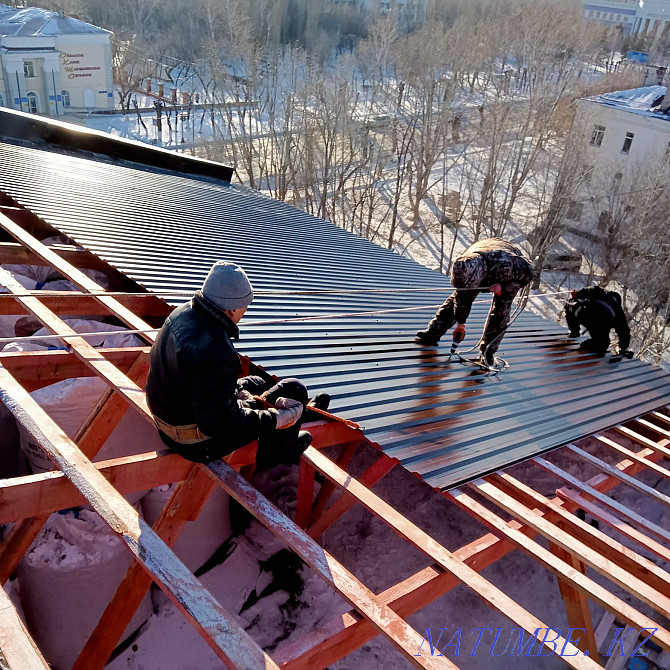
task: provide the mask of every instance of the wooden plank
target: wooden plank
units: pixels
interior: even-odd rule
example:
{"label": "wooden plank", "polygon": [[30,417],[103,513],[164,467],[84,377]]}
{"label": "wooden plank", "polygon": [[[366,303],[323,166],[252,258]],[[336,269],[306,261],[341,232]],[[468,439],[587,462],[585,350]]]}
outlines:
{"label": "wooden plank", "polygon": [[643,418],[638,418],[634,420],[634,421],[658,434],[662,435],[665,437],[670,438],[670,431],[666,430],[651,422]]}
{"label": "wooden plank", "polygon": [[596,433],[593,437],[632,461],[636,462],[651,470],[665,478],[670,478],[670,471],[657,463],[653,462],[648,458],[649,454],[655,451],[650,449],[646,454],[642,452],[633,452],[630,450],[607,437]]}
{"label": "wooden plank", "polygon": [[666,448],[669,443],[670,445],[670,440],[666,439],[661,440],[661,442],[656,442],[642,435],[623,425],[619,425],[612,429],[629,438],[635,442],[641,445],[656,451],[667,458],[670,458],[670,449]]}
{"label": "wooden plank", "polygon": [[4,540],[0,546],[0,584],[4,585],[9,580],[49,517],[48,513],[47,515],[41,515],[19,521],[13,526],[9,534]]}
{"label": "wooden plank", "polygon": [[594,518],[608,525],[621,534],[654,553],[666,561],[670,561],[670,549],[649,537],[632,526],[622,521],[607,510],[574,491],[563,489],[558,489],[557,493],[560,498],[573,504],[574,508],[580,508],[586,511]]}
{"label": "wooden plank", "polygon": [[[102,670],[116,647],[140,604],[151,586],[152,578],[137,562],[133,562],[117,589],[76,661],[72,670]],[[193,466],[188,476],[173,492],[153,526],[154,532],[165,542],[168,547],[172,548],[188,521],[196,520],[216,485],[205,471],[197,466]]]}
{"label": "wooden plank", "polygon": [[[670,599],[638,578],[572,535],[558,527],[490,482],[479,478],[469,484],[479,493],[508,513],[528,525],[548,540],[598,572],[659,612],[664,616],[670,616]],[[509,476],[508,480],[513,483],[514,479]]]}
{"label": "wooden plank", "polygon": [[572,444],[567,444],[566,448],[581,458],[587,461],[598,468],[617,478],[632,487],[646,494],[656,501],[666,506],[670,507],[670,497],[634,478],[609,465],[603,461]]}
{"label": "wooden plank", "polygon": [[[453,554],[368,489],[339,468],[322,454],[310,447],[303,455],[310,463],[338,485],[356,497],[361,504],[391,527],[395,532],[432,558],[443,568],[452,574],[472,590],[490,606],[504,615],[528,632],[532,634],[539,628],[548,628],[541,621],[463,562],[454,558]],[[578,650],[562,638],[557,638],[556,643],[568,651],[576,656],[563,658],[572,668],[593,668],[598,667],[591,659],[578,654]],[[546,642],[546,647],[553,652],[553,648]]]}
{"label": "wooden plank", "polygon": [[146,403],[146,399],[143,391],[125,375],[121,372],[84,339],[57,316],[43,305],[38,298],[30,296],[20,283],[15,280],[8,271],[0,268],[0,283],[9,288],[18,300],[41,322],[54,333],[72,336],[67,339],[68,345],[83,362],[90,367],[110,386],[130,404],[134,404],[142,416],[153,425],[153,419]]}
{"label": "wooden plank", "polygon": [[[333,503],[315,522],[307,531],[309,536],[315,538],[319,536],[357,502],[355,497],[345,492],[344,491],[340,498]],[[400,462],[392,458],[380,451],[380,457],[370,466],[366,470],[359,478],[360,483],[367,487],[372,487],[394,468]]]}
{"label": "wooden plank", "polygon": [[[27,232],[20,226],[0,212],[0,226],[23,245],[67,278],[85,293],[98,293],[105,290],[101,286]],[[96,295],[95,300],[106,307],[124,323],[132,329],[142,330],[151,328],[147,323],[113,297]],[[142,336],[151,343],[156,340],[156,333],[148,333]]]}
{"label": "wooden plank", "polygon": [[[322,670],[344,657],[376,636],[377,630],[353,611],[342,618],[345,628],[309,649],[296,658],[288,659],[282,663],[282,669],[289,670]],[[446,593],[452,588],[460,584],[459,580],[435,563],[378,595],[403,617],[407,617]],[[502,537],[489,533],[454,552],[454,556],[480,572],[502,558],[516,547]],[[588,481],[593,487],[602,491],[609,491],[620,483],[618,479],[605,475],[597,475]],[[644,469],[640,464],[624,459],[616,467],[627,474],[634,474]],[[507,524],[530,536],[534,536],[536,532],[512,519]],[[550,501],[559,505],[564,501],[557,497]],[[652,458],[660,458],[650,450],[646,455]]]}
{"label": "wooden plank", "polygon": [[4,670],[48,670],[49,666],[45,660],[23,624],[15,608],[4,589],[0,588],[0,666]]}
{"label": "wooden plank", "polygon": [[[8,523],[87,504],[86,499],[59,470],[32,475],[0,480],[0,523]],[[125,495],[181,481],[185,478],[192,464],[176,454],[152,452],[147,452],[142,454],[99,462],[94,464],[99,471],[121,494]],[[4,543],[0,547],[1,553]]]}
{"label": "wooden plank", "polygon": [[[560,592],[565,604],[569,626],[579,632],[579,636],[575,643],[580,650],[587,652],[593,658],[597,658],[598,648],[589,608],[588,598],[585,593],[573,587],[566,581],[557,575]],[[568,565],[585,575],[585,565],[571,554],[552,542],[548,542],[551,552]]]}
{"label": "wooden plank", "polygon": [[663,648],[670,649],[670,633],[653,621],[594,581],[561,560],[538,543],[508,526],[504,520],[458,488],[452,489],[446,494],[464,509],[472,513],[489,527],[502,534],[509,540],[528,553],[541,564],[545,566],[572,586],[582,591],[604,608],[614,612],[623,620],[639,628],[658,628],[653,639]]}
{"label": "wooden plank", "polygon": [[615,514],[625,519],[630,523],[636,524],[640,527],[645,529],[647,533],[656,536],[665,542],[670,543],[670,533],[634,511],[609,497],[601,493],[592,487],[540,457],[535,457],[533,460],[542,467],[584,494],[596,500],[601,504],[615,512]]}
{"label": "wooden plank", "polygon": [[[0,362],[17,380],[27,390],[32,391],[50,384],[70,378],[97,376],[94,370],[81,361],[72,351],[60,350],[56,351],[45,351],[6,353],[0,353]],[[149,347],[128,347],[126,348],[101,348],[95,349],[120,370],[125,373],[137,358],[138,353],[149,353]]]}
{"label": "wooden plank", "polygon": [[[312,539],[305,535],[296,524],[274,506],[259,492],[228,465],[222,461],[215,461],[206,466],[214,478],[229,494],[249,511],[285,544],[299,555],[313,570],[374,625],[413,666],[427,668],[457,668],[446,657],[417,655],[423,641],[422,636],[418,633],[378,598],[346,569]],[[307,449],[317,453],[312,446]]]}
{"label": "wooden plank", "polygon": [[[336,491],[336,486],[329,480],[325,480],[321,485],[318,493],[314,501],[313,506],[312,519],[317,519],[321,516],[334,492]],[[338,458],[336,461],[341,468],[346,469],[354,455],[360,444],[360,441],[354,441],[343,445]]]}
{"label": "wooden plank", "polygon": [[257,646],[232,615],[226,612],[140,517],[137,512],[102,475],[58,426],[16,382],[6,370],[0,366],[0,397],[17,419],[78,489],[119,538],[177,607],[188,619],[220,659],[228,668],[277,668],[276,664]]}
{"label": "wooden plank", "polygon": [[[74,291],[51,291],[43,289],[39,291],[32,292],[32,295],[38,295],[43,303],[56,314],[64,315],[109,316],[109,309],[99,304],[93,295]],[[150,293],[136,293],[138,294],[113,295],[122,305],[144,319],[154,317],[167,317],[174,309],[161,298]],[[0,294],[0,315],[21,315],[26,313],[24,309],[13,300],[9,294]]]}
{"label": "wooden plank", "polygon": [[296,523],[300,528],[304,529],[310,524],[312,516],[312,507],[314,496],[315,472],[302,458],[299,465],[299,474],[297,498],[296,519]]}
{"label": "wooden plank", "polygon": [[[107,270],[107,264],[99,258],[91,253],[83,249],[79,249],[72,245],[60,245],[50,247],[53,252],[63,259],[79,268],[95,269],[103,271]],[[22,245],[18,243],[10,242],[0,242],[0,263],[38,265],[49,265],[44,260]]]}
{"label": "wooden plank", "polygon": [[545,518],[567,531],[583,543],[601,554],[661,593],[670,593],[670,574],[662,568],[579,518],[568,510],[559,498],[548,499],[506,473],[500,473],[485,478],[515,498],[520,500],[529,507],[536,507],[543,513]]}

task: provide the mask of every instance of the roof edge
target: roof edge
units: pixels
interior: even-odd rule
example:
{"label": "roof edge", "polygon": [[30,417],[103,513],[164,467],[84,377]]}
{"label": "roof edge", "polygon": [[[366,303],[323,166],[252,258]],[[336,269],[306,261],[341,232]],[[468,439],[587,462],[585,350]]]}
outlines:
{"label": "roof edge", "polygon": [[0,137],[10,140],[23,141],[49,149],[83,152],[89,152],[105,156],[113,160],[126,161],[144,166],[173,171],[189,176],[214,178],[229,183],[233,173],[233,168],[209,160],[176,153],[165,149],[122,138],[118,138],[103,132],[6,108],[0,108]]}

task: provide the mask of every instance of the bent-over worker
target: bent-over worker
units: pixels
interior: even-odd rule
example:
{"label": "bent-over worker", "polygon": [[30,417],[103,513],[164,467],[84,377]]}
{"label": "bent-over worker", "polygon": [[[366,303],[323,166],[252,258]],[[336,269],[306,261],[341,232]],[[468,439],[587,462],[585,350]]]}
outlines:
{"label": "bent-over worker", "polygon": [[470,313],[473,302],[480,292],[491,291],[495,295],[486,323],[480,346],[480,363],[491,366],[509,321],[512,302],[519,290],[529,284],[533,276],[532,265],[517,247],[506,241],[498,238],[488,238],[475,243],[453,262],[451,269],[451,281],[456,290],[446,300],[425,329],[417,332],[417,339],[423,344],[436,345],[441,337],[456,323],[453,335],[455,343],[461,342],[465,336],[465,323]]}

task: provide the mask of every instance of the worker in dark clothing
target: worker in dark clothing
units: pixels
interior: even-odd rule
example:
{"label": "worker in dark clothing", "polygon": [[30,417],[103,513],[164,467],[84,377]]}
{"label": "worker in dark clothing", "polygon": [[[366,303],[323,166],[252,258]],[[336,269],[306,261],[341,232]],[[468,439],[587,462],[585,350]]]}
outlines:
{"label": "worker in dark clothing", "polygon": [[585,326],[591,337],[580,344],[580,349],[602,356],[606,353],[610,344],[610,330],[614,328],[619,340],[618,345],[619,353],[628,357],[633,355],[628,349],[630,344],[630,331],[625,314],[623,310],[621,297],[617,292],[605,290],[599,286],[585,287],[578,291],[573,291],[571,299],[566,303],[565,310],[567,323],[570,330],[569,336],[574,338],[579,337],[581,326]]}
{"label": "worker in dark clothing", "polygon": [[486,323],[480,346],[480,363],[491,366],[509,321],[512,303],[519,290],[529,284],[533,275],[531,263],[518,248],[506,241],[498,238],[483,239],[470,247],[453,262],[451,269],[451,281],[456,290],[438,310],[426,329],[417,332],[417,338],[421,343],[433,345],[456,323],[453,335],[454,343],[460,343],[465,336],[465,324],[476,296],[481,292],[490,291],[495,295]]}
{"label": "worker in dark clothing", "polygon": [[202,287],[189,302],[179,307],[167,318],[151,350],[151,365],[147,383],[147,401],[162,439],[169,448],[191,461],[206,463],[218,459],[255,440],[259,439],[259,452],[270,465],[278,462],[295,463],[312,440],[308,432],[299,432],[299,422],[308,399],[306,387],[297,380],[285,380],[276,384],[256,377],[239,380],[241,363],[232,343],[239,335],[238,324],[253,298],[253,289],[244,271],[234,263],[218,262],[212,267]]}

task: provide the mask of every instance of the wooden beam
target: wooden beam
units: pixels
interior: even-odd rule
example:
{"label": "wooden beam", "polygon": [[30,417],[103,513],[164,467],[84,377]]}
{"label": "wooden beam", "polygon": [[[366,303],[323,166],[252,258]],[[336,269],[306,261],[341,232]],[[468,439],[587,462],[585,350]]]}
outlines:
{"label": "wooden beam", "polygon": [[[318,493],[314,501],[312,515],[312,520],[317,519],[321,516],[337,487],[329,480],[325,480],[321,485]],[[346,469],[354,455],[360,444],[360,441],[354,441],[343,445],[336,462],[342,469]]]}
{"label": "wooden beam", "polygon": [[[424,638],[381,601],[346,569],[312,539],[305,535],[296,524],[281,512],[227,464],[222,461],[215,461],[206,466],[212,476],[229,494],[249,511],[284,543],[298,555],[343,598],[372,623],[413,666],[423,668],[457,668],[445,656],[419,655]],[[306,450],[319,454],[312,446]]]}
{"label": "wooden beam", "polygon": [[670,544],[670,533],[656,524],[638,514],[634,511],[611,498],[601,493],[594,488],[540,457],[536,457],[532,459],[544,469],[553,474],[584,494],[588,497],[592,498],[611,510],[617,515],[630,523],[635,524],[644,529],[648,534],[652,534],[666,543]]}
{"label": "wooden beam", "polygon": [[[565,605],[569,626],[579,632],[579,637],[575,644],[584,652],[588,652],[591,657],[598,658],[598,647],[590,613],[588,599],[583,591],[575,588],[565,580],[557,575],[559,589]],[[586,574],[585,565],[571,554],[550,541],[549,546],[552,553],[565,563],[581,573]]]}
{"label": "wooden beam", "polygon": [[[307,531],[309,536],[315,538],[319,536],[349,509],[358,502],[356,498],[344,491],[339,499],[334,502],[314,523]],[[371,465],[366,470],[359,478],[360,483],[367,487],[372,487],[394,468],[399,464],[399,461],[388,456],[380,451],[380,457]]]}
{"label": "wooden beam", "polygon": [[[72,670],[102,670],[121,639],[123,634],[150,587],[153,579],[137,562],[133,562],[117,589],[76,661]],[[216,485],[205,471],[197,466],[193,466],[187,478],[176,487],[153,526],[154,532],[165,542],[168,547],[172,548],[188,521],[196,520]]]}
{"label": "wooden beam", "polygon": [[[648,457],[648,452],[646,455],[641,452],[636,453],[630,450],[607,437],[596,433],[593,437],[632,461],[637,462],[652,471],[665,478],[670,478],[670,471],[657,463],[651,461]],[[654,452],[655,450],[650,449],[650,452]]]}
{"label": "wooden beam", "polygon": [[50,516],[47,514],[21,520],[14,524],[11,530],[0,546],[0,585],[4,585],[10,578],[37,536]]}
{"label": "wooden beam", "polygon": [[[390,526],[395,532],[432,558],[443,568],[452,574],[472,590],[490,606],[533,635],[538,628],[546,629],[545,624],[463,562],[454,558],[453,554],[446,549],[396,510],[335,465],[322,454],[310,447],[303,455],[311,464],[342,488],[352,494],[367,509]],[[560,637],[555,640],[564,650],[570,650],[565,654],[575,654],[575,656],[563,658],[572,668],[598,668],[597,664],[589,658],[579,654],[578,650],[569,642]],[[552,653],[555,648],[545,641],[545,645]]]}
{"label": "wooden beam", "polygon": [[[110,310],[106,307],[101,306],[92,295],[73,291],[50,291],[44,290],[32,292],[32,295],[38,295],[43,303],[57,315],[110,316]],[[150,293],[138,293],[135,295],[114,296],[119,303],[142,318],[159,317],[167,317],[174,309],[159,297]],[[26,315],[26,310],[15,302],[9,294],[0,294],[0,315]]]}
{"label": "wooden beam", "polygon": [[586,511],[594,518],[608,525],[621,534],[647,549],[666,561],[670,561],[670,550],[667,546],[660,543],[649,537],[629,524],[622,521],[606,509],[594,503],[590,500],[574,491],[563,489],[558,489],[557,494],[561,499],[572,504],[576,508],[580,508]]}
{"label": "wooden beam", "polygon": [[[50,247],[53,252],[63,259],[79,268],[85,268],[96,269],[104,272],[108,267],[106,263],[96,256],[86,250],[78,248],[72,245],[55,245]],[[48,263],[21,244],[13,242],[0,242],[0,264],[8,264],[48,265]]]}
{"label": "wooden beam", "polygon": [[635,442],[641,445],[656,451],[665,457],[670,459],[670,449],[666,448],[669,443],[670,445],[670,440],[664,439],[659,443],[644,436],[623,425],[614,426],[613,430],[617,431]]}
{"label": "wooden beam", "polygon": [[484,523],[528,553],[535,559],[573,587],[582,591],[604,608],[614,612],[623,620],[636,627],[657,629],[653,636],[655,641],[665,649],[670,649],[670,633],[650,619],[594,581],[561,560],[538,543],[508,526],[500,517],[459,489],[452,489],[445,494],[464,509],[472,513]]}
{"label": "wooden beam", "polygon": [[636,418],[634,421],[654,432],[658,434],[662,435],[667,438],[670,438],[670,431],[666,430],[651,422],[643,418]]}
{"label": "wooden beam", "polygon": [[241,667],[258,668],[277,668],[276,664],[257,646],[232,615],[226,612],[140,517],[138,513],[102,475],[58,426],[5,369],[0,366],[0,398],[34,439],[72,482],[156,582],[177,607],[188,619],[225,665],[232,669]]}
{"label": "wooden beam", "polygon": [[4,589],[0,588],[0,667],[4,670],[48,670],[50,666],[48,665],[23,624],[14,606],[5,592]]}
{"label": "wooden beam", "polygon": [[[0,362],[17,380],[27,390],[32,391],[62,380],[71,378],[97,376],[96,372],[77,357],[74,352],[65,350],[51,351],[43,351],[7,353],[0,353]],[[97,348],[98,353],[118,368],[122,372],[126,373],[139,354],[149,352],[149,347],[128,347],[124,348]]]}
{"label": "wooden beam", "polygon": [[299,465],[299,474],[297,498],[297,504],[295,520],[297,525],[304,530],[310,523],[312,516],[312,507],[314,496],[315,472],[302,458]]}
{"label": "wooden beam", "polygon": [[548,499],[506,473],[498,473],[485,478],[510,495],[519,500],[532,509],[537,508],[545,518],[568,532],[583,543],[661,593],[670,593],[670,574],[665,570],[646,558],[597,529],[568,510],[560,498]]}
{"label": "wooden beam", "polygon": [[[602,555],[586,544],[541,516],[490,482],[483,479],[472,481],[471,485],[479,493],[508,513],[528,525],[552,543],[575,557],[666,617],[670,617],[670,599],[612,561]],[[508,477],[508,481],[515,483],[514,478]],[[542,502],[538,493],[538,502]]]}
{"label": "wooden beam", "polygon": [[[376,629],[366,620],[359,617],[354,611],[341,617],[345,628],[294,658],[282,663],[282,670],[322,670],[355,650],[377,635]],[[402,616],[407,617],[443,595],[461,583],[455,577],[441,568],[438,564],[434,564],[384,591],[378,596]],[[482,571],[509,553],[515,546],[503,537],[490,533],[453,552],[455,557],[478,571]],[[591,485],[599,491],[608,491],[619,485],[619,479],[605,475],[598,475],[588,480]],[[639,464],[626,459],[615,466],[628,474],[635,474],[645,468]],[[536,532],[512,519],[507,525],[533,537]],[[650,450],[644,454],[652,458],[660,458]],[[559,505],[564,501],[557,497],[550,501]],[[566,501],[566,506],[577,507]]]}
{"label": "wooden beam", "polygon": [[[63,275],[85,293],[99,293],[105,289],[86,275],[27,232],[20,226],[0,212],[0,227],[15,238],[23,245]],[[107,308],[124,323],[132,329],[142,330],[151,328],[146,322],[124,306],[115,298],[106,296],[96,295],[94,299]],[[146,333],[143,337],[150,342],[155,341],[156,333]]]}
{"label": "wooden beam", "polygon": [[617,478],[628,485],[644,493],[660,504],[670,507],[670,497],[634,478],[609,465],[603,461],[572,444],[567,444],[566,448],[578,456],[605,472]]}
{"label": "wooden beam", "polygon": [[[15,280],[9,272],[0,267],[0,283],[6,286],[25,307],[41,322],[54,333],[70,336],[67,341],[68,345],[74,352],[77,357],[90,367],[110,386],[130,404],[134,404],[142,416],[153,425],[153,418],[147,406],[143,390],[122,373],[83,338],[40,302],[39,298],[30,295],[19,282]],[[0,213],[0,225],[2,225],[2,217]]]}
{"label": "wooden beam", "polygon": [[[8,523],[55,512],[60,510],[87,504],[87,500],[60,470],[43,473],[0,480],[0,523]],[[185,478],[192,464],[176,454],[151,452],[99,462],[94,464],[101,474],[116,490],[125,495],[181,481]],[[0,566],[4,563],[0,558]]]}

